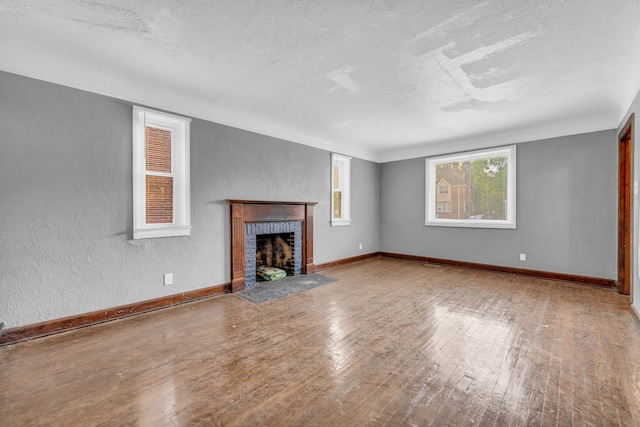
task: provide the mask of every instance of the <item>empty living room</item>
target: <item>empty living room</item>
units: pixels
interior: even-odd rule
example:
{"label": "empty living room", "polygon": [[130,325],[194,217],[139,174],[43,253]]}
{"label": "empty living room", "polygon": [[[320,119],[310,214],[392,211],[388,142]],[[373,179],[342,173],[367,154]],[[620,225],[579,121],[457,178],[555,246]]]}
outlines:
{"label": "empty living room", "polygon": [[4,426],[640,426],[640,222],[638,188],[640,157],[635,120],[640,109],[640,4],[633,0],[515,2],[492,0],[479,3],[407,0],[252,2],[244,0],[135,2],[120,0],[0,1],[0,419]]}

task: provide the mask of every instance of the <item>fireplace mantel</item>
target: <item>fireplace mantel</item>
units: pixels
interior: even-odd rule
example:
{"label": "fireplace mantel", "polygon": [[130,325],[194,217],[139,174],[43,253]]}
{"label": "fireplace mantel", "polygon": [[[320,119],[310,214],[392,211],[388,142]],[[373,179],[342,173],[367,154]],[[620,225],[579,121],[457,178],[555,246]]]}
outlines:
{"label": "fireplace mantel", "polygon": [[245,227],[246,223],[289,221],[298,221],[302,223],[302,234],[303,238],[302,247],[302,274],[309,274],[315,271],[313,259],[313,207],[317,202],[266,201],[244,200],[227,199],[230,206],[231,252],[231,286],[232,292],[238,292],[245,289]]}

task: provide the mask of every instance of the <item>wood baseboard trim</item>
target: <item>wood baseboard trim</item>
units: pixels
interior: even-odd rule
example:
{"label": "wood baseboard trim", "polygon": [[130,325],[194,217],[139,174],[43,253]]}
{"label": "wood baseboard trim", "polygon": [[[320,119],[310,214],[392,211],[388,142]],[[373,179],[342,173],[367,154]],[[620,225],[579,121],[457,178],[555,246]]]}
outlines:
{"label": "wood baseboard trim", "polygon": [[563,281],[589,285],[615,288],[616,284],[615,280],[587,276],[583,276],[563,273],[551,272],[518,268],[477,263],[428,257],[393,253],[385,252],[381,252],[381,256],[393,258],[419,261],[428,263],[453,266],[477,269],[505,273],[534,277],[548,280]]}
{"label": "wood baseboard trim", "polygon": [[326,263],[320,264],[315,264],[315,270],[316,272],[334,267],[345,265],[366,260],[379,257],[381,256],[381,252],[373,252],[371,253],[365,254],[347,258],[342,259]]}
{"label": "wood baseboard trim", "polygon": [[[231,293],[231,283],[224,284],[126,305],[64,318],[8,329],[0,334],[0,346],[12,344],[17,342],[41,337],[123,318],[227,293]],[[552,280],[571,282],[590,285],[615,288],[615,280],[561,273],[549,272],[453,260],[385,252],[370,253],[315,265],[316,272],[336,267],[379,257],[383,257],[417,261],[436,264],[469,268],[520,275]],[[638,314],[632,307],[632,315],[636,324],[640,325]]]}
{"label": "wood baseboard trim", "polygon": [[172,295],[107,309],[43,322],[5,330],[0,336],[0,346],[12,344],[17,342],[41,337],[119,319],[160,309],[172,307],[181,304],[211,297],[231,292],[231,285],[229,283]]}

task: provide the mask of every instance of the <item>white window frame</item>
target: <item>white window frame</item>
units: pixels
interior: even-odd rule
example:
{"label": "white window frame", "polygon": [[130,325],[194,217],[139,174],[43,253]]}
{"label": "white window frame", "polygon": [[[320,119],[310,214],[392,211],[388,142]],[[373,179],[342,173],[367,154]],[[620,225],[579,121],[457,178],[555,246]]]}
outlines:
{"label": "white window frame", "polygon": [[[510,146],[455,154],[426,159],[426,171],[425,176],[426,180],[425,203],[425,225],[430,226],[467,227],[472,228],[493,228],[516,229],[516,145]],[[436,168],[437,164],[482,158],[506,156],[508,165],[507,174],[507,216],[506,220],[460,219],[449,219],[437,218],[437,207]]]}
{"label": "white window frame", "polygon": [[[351,157],[338,154],[332,152],[331,159],[331,210],[330,214],[331,222],[331,226],[343,226],[350,225],[351,221],[350,212],[350,165]],[[342,218],[334,218],[334,195],[335,191],[342,191],[341,200],[341,208]],[[336,164],[340,173],[339,181],[342,185],[337,190],[333,188],[334,174]]]}
{"label": "white window frame", "polygon": [[[190,235],[190,126],[191,119],[178,116],[137,106],[133,106],[133,239],[181,236]],[[173,224],[146,224],[146,178],[148,174],[173,177]],[[146,171],[145,145],[145,129],[147,125],[171,131],[171,174]]]}

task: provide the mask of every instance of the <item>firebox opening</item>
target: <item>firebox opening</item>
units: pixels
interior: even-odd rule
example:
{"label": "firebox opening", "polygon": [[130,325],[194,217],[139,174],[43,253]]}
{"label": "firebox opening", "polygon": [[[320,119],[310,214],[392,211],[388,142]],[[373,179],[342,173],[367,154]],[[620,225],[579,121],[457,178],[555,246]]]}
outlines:
{"label": "firebox opening", "polygon": [[295,238],[295,233],[289,233],[267,234],[261,234],[256,236],[256,268],[263,266],[268,267],[275,267],[286,271],[287,275],[295,275],[295,260],[294,256]]}

